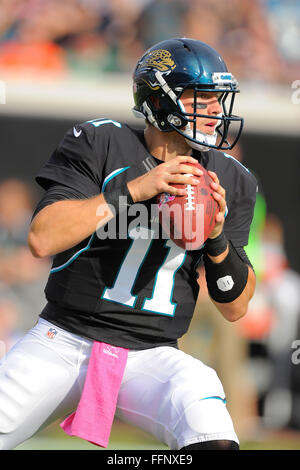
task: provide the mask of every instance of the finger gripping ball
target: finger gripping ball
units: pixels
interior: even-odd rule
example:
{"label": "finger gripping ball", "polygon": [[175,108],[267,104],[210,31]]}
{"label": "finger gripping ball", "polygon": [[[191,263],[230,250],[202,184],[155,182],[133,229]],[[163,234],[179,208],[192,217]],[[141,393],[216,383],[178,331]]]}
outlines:
{"label": "finger gripping ball", "polygon": [[192,185],[172,184],[172,186],[181,189],[185,186],[187,195],[181,196],[174,196],[167,193],[162,193],[157,196],[159,218],[163,231],[167,237],[172,239],[178,246],[186,250],[195,250],[199,249],[210,235],[215,225],[215,219],[216,215],[219,211],[219,205],[212,195],[213,191],[209,184],[213,181],[204,167],[197,162],[196,166],[203,171],[203,176],[192,176],[199,179],[199,184],[194,186]]}

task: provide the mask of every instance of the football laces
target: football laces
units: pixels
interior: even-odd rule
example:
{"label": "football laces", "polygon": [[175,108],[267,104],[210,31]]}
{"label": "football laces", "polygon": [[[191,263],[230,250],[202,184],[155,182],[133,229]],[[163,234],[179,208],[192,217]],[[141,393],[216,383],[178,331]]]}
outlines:
{"label": "football laces", "polygon": [[[195,210],[195,197],[194,190],[195,190],[193,185],[187,184],[186,187],[187,192],[185,208],[187,211],[191,211]],[[193,176],[192,174],[188,174],[185,176]]]}

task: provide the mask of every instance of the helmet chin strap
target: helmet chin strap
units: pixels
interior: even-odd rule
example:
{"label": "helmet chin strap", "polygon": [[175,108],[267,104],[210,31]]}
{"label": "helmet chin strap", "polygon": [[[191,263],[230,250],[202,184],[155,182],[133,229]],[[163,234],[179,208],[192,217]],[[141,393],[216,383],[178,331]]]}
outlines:
{"label": "helmet chin strap", "polygon": [[[215,132],[214,134],[210,135],[197,130],[196,133],[196,139],[198,143],[192,141],[188,139],[185,139],[186,143],[191,147],[196,150],[200,151],[205,152],[209,151],[211,148],[205,145],[201,145],[201,142],[210,146],[214,146],[216,143],[217,137],[217,133]],[[189,137],[193,138],[193,133],[191,129],[186,127],[185,134]]]}

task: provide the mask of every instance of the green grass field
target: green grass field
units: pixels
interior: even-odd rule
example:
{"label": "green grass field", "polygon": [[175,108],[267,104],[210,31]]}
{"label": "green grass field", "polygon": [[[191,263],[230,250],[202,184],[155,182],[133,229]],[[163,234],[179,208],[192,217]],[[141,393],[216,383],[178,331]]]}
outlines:
{"label": "green grass field", "polygon": [[[16,450],[101,450],[103,449],[76,437],[69,437],[59,428],[58,423],[54,423],[53,425],[17,447]],[[119,422],[115,422],[113,427],[108,448],[108,450],[167,450],[167,447],[163,445],[149,435],[138,429]],[[248,441],[241,442],[241,450],[300,450],[300,433],[292,432],[284,432],[278,433],[272,432],[262,432],[257,438],[257,440],[252,439]]]}

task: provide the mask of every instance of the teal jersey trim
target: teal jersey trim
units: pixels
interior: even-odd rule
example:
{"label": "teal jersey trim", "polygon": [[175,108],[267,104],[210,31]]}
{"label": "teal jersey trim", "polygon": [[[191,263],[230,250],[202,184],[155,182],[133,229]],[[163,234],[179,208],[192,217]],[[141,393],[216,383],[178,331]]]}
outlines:
{"label": "teal jersey trim", "polygon": [[223,151],[223,155],[227,158],[229,158],[235,161],[240,165],[249,173],[251,173],[249,169],[246,167],[238,160],[234,157],[229,154],[228,154],[224,152]]}
{"label": "teal jersey trim", "polygon": [[67,262],[60,266],[53,268],[50,270],[50,274],[52,274],[60,271],[66,268],[80,256],[83,252],[88,250],[90,247],[95,235],[95,233],[93,233],[89,240],[89,241],[86,247],[83,248],[74,254]]}
{"label": "teal jersey trim", "polygon": [[129,166],[121,168],[115,170],[107,176],[104,180],[102,187],[102,192],[104,191],[107,185],[112,179],[125,171],[131,167]]}

